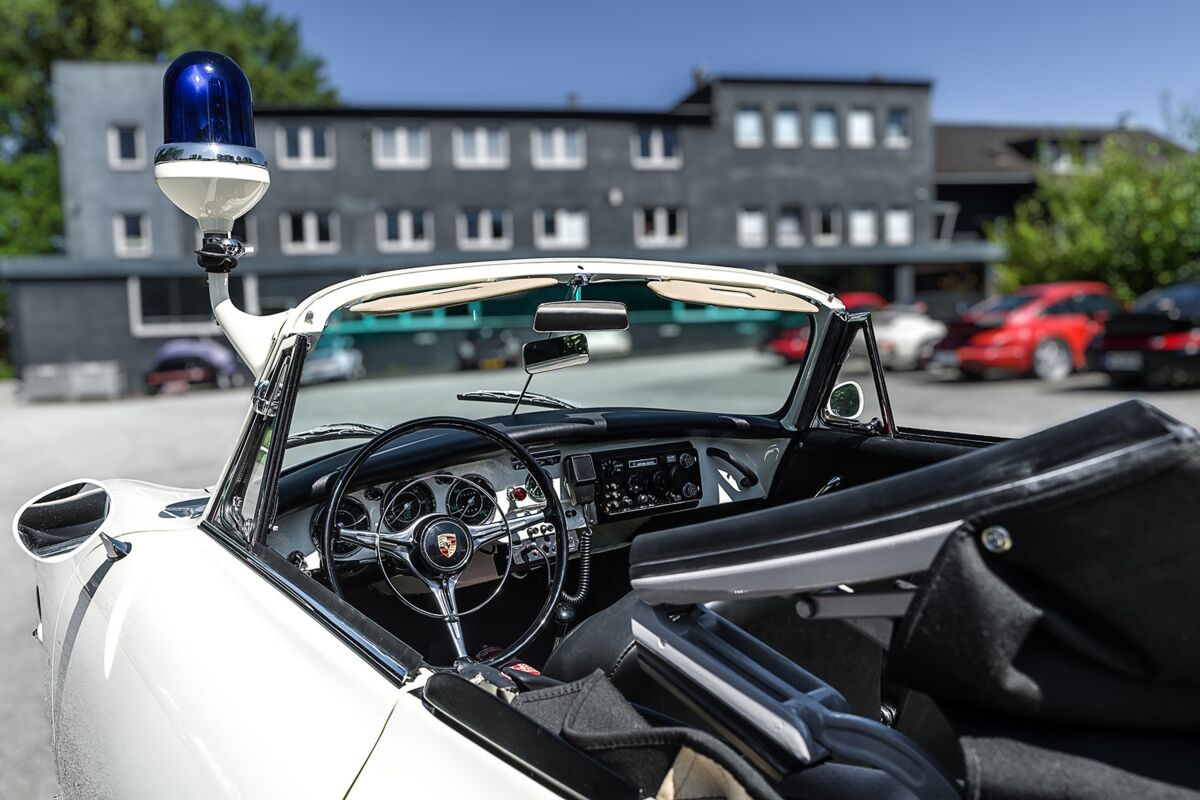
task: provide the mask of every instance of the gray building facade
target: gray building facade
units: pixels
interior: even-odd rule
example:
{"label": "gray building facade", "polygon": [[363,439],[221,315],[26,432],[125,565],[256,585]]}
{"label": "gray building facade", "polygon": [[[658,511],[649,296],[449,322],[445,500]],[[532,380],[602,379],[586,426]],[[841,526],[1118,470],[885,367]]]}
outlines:
{"label": "gray building facade", "polygon": [[[989,243],[940,237],[934,193],[934,141],[928,81],[716,77],[697,79],[690,94],[662,110],[345,107],[326,109],[256,109],[256,137],[271,166],[272,186],[238,231],[255,250],[235,272],[243,304],[251,311],[277,311],[332,281],[398,267],[499,258],[597,256],[693,261],[773,270],[837,291],[866,290],[911,300],[920,274],[976,269],[999,255]],[[11,296],[11,350],[17,366],[101,359],[119,361],[131,388],[165,339],[217,335],[193,251],[198,245],[195,223],[168,203],[153,184],[151,158],[161,136],[161,64],[57,63],[54,76],[67,247],[63,256],[10,259],[2,265]]]}

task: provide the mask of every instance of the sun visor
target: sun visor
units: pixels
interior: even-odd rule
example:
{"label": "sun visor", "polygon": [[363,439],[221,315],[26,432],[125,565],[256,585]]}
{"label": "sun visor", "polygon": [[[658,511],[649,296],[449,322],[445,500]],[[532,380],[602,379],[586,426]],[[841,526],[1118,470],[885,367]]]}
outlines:
{"label": "sun visor", "polygon": [[351,307],[350,311],[361,314],[384,315],[418,311],[461,304],[515,294],[556,285],[558,281],[549,277],[537,278],[521,278],[446,287],[425,291],[384,297],[359,303]]}
{"label": "sun visor", "polygon": [[668,279],[648,281],[649,288],[662,298],[689,303],[754,310],[807,313],[816,313],[818,309],[814,304],[797,296],[764,289],[681,280]]}

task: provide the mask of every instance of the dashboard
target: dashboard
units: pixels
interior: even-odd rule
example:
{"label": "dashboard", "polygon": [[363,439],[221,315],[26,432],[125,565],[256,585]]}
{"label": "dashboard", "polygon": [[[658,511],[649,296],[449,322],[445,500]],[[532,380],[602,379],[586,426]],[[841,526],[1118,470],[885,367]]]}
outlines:
{"label": "dashboard", "polygon": [[[765,498],[788,441],[783,435],[746,437],[697,436],[592,442],[524,443],[549,476],[564,509],[572,555],[577,551],[580,533],[587,532],[596,551],[625,546],[650,518],[683,511]],[[472,525],[507,519],[514,533],[513,569],[519,572],[543,565],[553,558],[554,528],[547,522],[521,526],[521,516],[540,510],[545,502],[541,489],[521,464],[507,454],[451,462],[453,449],[448,447],[437,469],[405,471],[414,459],[398,459],[392,470],[377,470],[347,494],[336,513],[338,525],[362,531],[400,531],[428,514],[445,514]],[[301,568],[310,569],[319,567],[319,536],[329,509],[326,501],[292,503],[277,519],[277,530],[268,536],[268,545]],[[374,552],[346,540],[335,543],[334,558],[346,569],[378,558]],[[315,480],[310,494],[320,495],[328,488],[330,474]],[[476,577],[483,581],[494,575],[490,573]]]}

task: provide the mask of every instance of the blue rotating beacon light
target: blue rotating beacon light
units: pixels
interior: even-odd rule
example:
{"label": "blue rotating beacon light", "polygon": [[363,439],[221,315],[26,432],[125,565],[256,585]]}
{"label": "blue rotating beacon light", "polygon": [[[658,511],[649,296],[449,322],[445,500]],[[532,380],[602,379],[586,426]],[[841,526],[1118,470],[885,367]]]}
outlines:
{"label": "blue rotating beacon light", "polygon": [[154,154],[154,177],[159,188],[176,206],[198,221],[202,234],[202,248],[196,252],[199,265],[211,273],[229,273],[246,252],[244,244],[232,237],[233,222],[254,207],[270,186],[266,157],[255,146],[251,87],[244,73],[232,59],[211,51],[192,51],[178,56],[166,69],[163,86],[164,143]]}

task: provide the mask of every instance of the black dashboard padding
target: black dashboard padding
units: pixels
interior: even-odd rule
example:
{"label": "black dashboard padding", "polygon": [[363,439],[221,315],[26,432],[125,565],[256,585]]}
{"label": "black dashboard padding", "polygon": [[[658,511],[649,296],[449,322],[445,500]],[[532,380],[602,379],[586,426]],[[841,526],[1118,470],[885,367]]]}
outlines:
{"label": "black dashboard padding", "polygon": [[1131,400],[1019,439],[1004,442],[887,479],[809,499],[783,504],[730,518],[643,534],[634,540],[631,551],[631,580],[658,575],[676,575],[708,568],[757,563],[881,538],[976,516],[998,506],[1109,470],[1136,469],[1138,448],[1194,437],[1195,432],[1142,400]]}
{"label": "black dashboard padding", "polygon": [[[700,437],[715,437],[731,439],[773,439],[788,436],[780,421],[770,417],[640,408],[599,408],[590,409],[554,410],[496,417],[481,420],[529,449],[546,444],[596,444],[598,449],[628,440]],[[454,430],[404,437],[370,459],[359,471],[357,485],[394,479],[397,475],[417,474],[489,456],[500,451],[479,437]],[[281,477],[278,489],[280,510],[285,511],[322,499],[336,482],[336,475],[353,457],[359,446],[353,445],[345,450],[296,465]]]}

